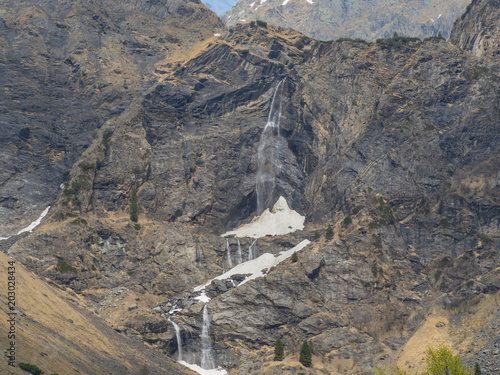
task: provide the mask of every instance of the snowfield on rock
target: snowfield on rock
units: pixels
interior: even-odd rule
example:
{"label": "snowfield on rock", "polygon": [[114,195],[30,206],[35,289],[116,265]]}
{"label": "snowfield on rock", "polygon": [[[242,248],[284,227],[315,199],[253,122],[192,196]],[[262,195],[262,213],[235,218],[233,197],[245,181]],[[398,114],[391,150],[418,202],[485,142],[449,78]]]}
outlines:
{"label": "snowfield on rock", "polygon": [[194,364],[190,364],[184,361],[180,361],[177,363],[179,363],[202,375],[226,375],[227,371],[223,369],[219,368],[215,369],[211,369],[207,370],[202,368],[199,366]]}
{"label": "snowfield on rock", "polygon": [[304,228],[305,217],[290,208],[289,207],[284,197],[280,197],[271,210],[267,209],[259,216],[255,217],[250,223],[242,225],[235,230],[224,233],[221,237],[226,237],[233,236],[238,238],[249,237],[254,239],[270,235],[272,236],[288,234]]}

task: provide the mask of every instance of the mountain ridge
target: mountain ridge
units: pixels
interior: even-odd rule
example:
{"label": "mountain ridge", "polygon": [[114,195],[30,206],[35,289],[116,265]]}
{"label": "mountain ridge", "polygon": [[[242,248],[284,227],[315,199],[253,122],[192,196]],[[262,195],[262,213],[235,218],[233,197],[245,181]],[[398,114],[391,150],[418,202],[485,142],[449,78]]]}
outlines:
{"label": "mountain ridge", "polygon": [[335,40],[341,38],[363,39],[369,41],[392,37],[394,33],[405,36],[422,38],[436,36],[440,34],[448,39],[454,21],[462,14],[469,1],[439,2],[412,1],[402,4],[396,1],[360,1],[347,3],[341,0],[319,0],[315,1],[299,0],[273,0],[265,1],[241,0],[225,13],[221,17],[228,26],[233,26],[239,22],[247,22],[259,20],[267,22],[272,25],[293,28],[310,37],[321,40]]}

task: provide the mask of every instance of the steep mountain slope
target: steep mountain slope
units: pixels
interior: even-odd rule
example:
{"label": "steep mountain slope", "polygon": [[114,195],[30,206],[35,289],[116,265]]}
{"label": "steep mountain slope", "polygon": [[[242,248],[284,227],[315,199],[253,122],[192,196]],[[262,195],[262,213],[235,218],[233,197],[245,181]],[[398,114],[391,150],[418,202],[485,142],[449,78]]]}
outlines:
{"label": "steep mountain slope", "polygon": [[[3,358],[0,362],[0,373],[5,374],[27,374],[22,369],[8,365],[6,356],[10,356],[12,351],[15,357],[14,364],[22,362],[36,365],[47,373],[74,374],[138,374],[142,366],[147,366],[151,374],[189,375],[194,374],[165,356],[158,355],[153,349],[136,340],[120,335],[105,324],[94,313],[90,312],[84,300],[75,294],[50,282],[51,286],[44,280],[37,277],[18,263],[8,264],[13,260],[0,252],[0,271],[2,275],[14,275],[16,285],[14,299],[7,299],[7,289],[2,288],[0,295],[2,302],[0,309],[4,318],[0,324],[2,333],[1,341]],[[10,309],[7,300],[16,302],[14,311]],[[12,331],[11,324],[7,319],[15,322]],[[7,332],[12,332],[13,336],[8,339]]]}
{"label": "steep mountain slope", "polygon": [[234,7],[221,17],[230,27],[239,22],[248,22],[262,19],[272,25],[293,28],[313,38],[321,40],[334,40],[340,38],[359,38],[371,41],[381,38],[392,37],[395,32],[401,35],[424,38],[422,37],[437,36],[440,32],[445,38],[449,36],[453,23],[463,12],[469,1],[465,0],[441,1],[430,1],[415,0],[402,2],[398,1],[372,0],[368,1],[314,0],[240,0]]}
{"label": "steep mountain slope", "polygon": [[[208,304],[216,363],[227,367],[232,375],[252,372],[271,374],[369,373],[374,366],[397,362],[405,366],[420,345],[443,341],[470,361],[479,361],[485,373],[494,374],[500,369],[498,342],[499,245],[500,190],[498,130],[500,84],[496,44],[480,58],[440,38],[418,41],[396,37],[376,43],[342,41],[329,43],[314,41],[290,29],[239,25],[218,39],[213,39],[190,60],[168,67],[168,61],[156,63],[157,80],[118,115],[107,120],[69,172],[66,186],[39,228],[16,242],[0,242],[8,253],[36,272],[78,292],[116,331],[140,337],[164,353],[177,354],[176,333],[168,315],[180,325],[186,358],[199,363],[203,304],[194,299],[193,288],[228,269],[228,254],[249,250],[247,239],[223,239],[219,235],[251,219],[256,210],[255,186],[260,138],[279,82],[281,109],[280,133],[286,140],[280,150],[281,169],[274,193],[306,217],[306,230],[283,236],[261,238],[255,243],[259,252],[277,253],[307,239],[317,238],[297,255],[272,269],[263,277],[234,288],[234,282],[216,281],[207,289],[212,301]],[[476,22],[494,26],[496,1],[475,1],[453,32],[455,41],[498,39],[498,28],[474,28]],[[301,371],[297,355],[301,340],[313,340],[315,367]],[[277,337],[282,337],[287,355],[284,363],[273,363],[271,347]],[[325,228],[331,224],[334,234],[326,239]],[[138,210],[138,224],[130,220]]]}
{"label": "steep mountain slope", "polygon": [[96,3],[92,1],[44,1],[1,1],[0,6],[0,78],[3,89],[1,95],[0,180],[0,236],[7,237],[14,234],[36,218],[60,193],[60,185],[65,181],[68,169],[89,145],[96,129],[107,119],[120,113],[130,104],[132,98],[156,81],[155,64],[166,59],[175,61],[177,52],[189,50],[223,26],[213,13],[197,1],[165,1],[152,3],[148,1],[108,1]]}

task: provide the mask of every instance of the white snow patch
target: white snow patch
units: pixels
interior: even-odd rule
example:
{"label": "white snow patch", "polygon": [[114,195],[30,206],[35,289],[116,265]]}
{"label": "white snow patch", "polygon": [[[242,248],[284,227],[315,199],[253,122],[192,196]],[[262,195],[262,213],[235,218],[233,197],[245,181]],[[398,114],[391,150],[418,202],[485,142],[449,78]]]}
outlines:
{"label": "white snow patch", "polygon": [[441,13],[437,18],[436,20],[440,18],[442,15]]}
{"label": "white snow patch", "polygon": [[25,232],[32,232],[34,228],[38,226],[43,218],[46,216],[50,209],[50,206],[48,206],[41,214],[38,219],[25,228],[19,231],[17,234],[18,235]]}
{"label": "white snow patch", "polygon": [[60,189],[64,189],[65,188],[65,184],[63,183],[60,184]]}
{"label": "white snow patch", "polygon": [[259,9],[267,0],[260,0],[260,4],[255,8],[255,11]]}
{"label": "white snow patch", "polygon": [[0,241],[9,239],[11,237],[0,237]]}
{"label": "white snow patch", "polygon": [[246,22],[246,20],[245,19],[241,19],[238,21],[242,22]]}
{"label": "white snow patch", "polygon": [[294,232],[297,230],[302,230],[304,226],[305,217],[290,208],[289,207],[284,197],[280,197],[270,212],[268,208],[259,216],[254,218],[250,223],[245,224],[234,230],[224,233],[221,237],[233,236],[241,238],[244,237],[259,238],[268,235],[281,235]]}
{"label": "white snow patch", "polygon": [[315,3],[311,0],[306,0],[306,2],[308,2],[309,4],[313,4]]}
{"label": "white snow patch", "polygon": [[283,1],[282,6],[284,6],[291,0],[284,0],[284,3]]}
{"label": "white snow patch", "polygon": [[220,367],[216,368],[218,369],[213,369],[207,370],[203,369],[199,366],[194,364],[190,364],[184,361],[180,361],[177,363],[179,363],[202,375],[226,375],[228,372]]}
{"label": "white snow patch", "polygon": [[205,303],[205,304],[210,302],[211,299],[204,293],[206,292],[204,292],[199,296],[194,298],[194,299],[199,301]]}
{"label": "white snow patch", "polygon": [[215,32],[214,36],[218,37],[222,35],[220,33],[216,33]]}
{"label": "white snow patch", "polygon": [[255,0],[254,2],[250,4],[250,8],[252,8],[255,4]]}
{"label": "white snow patch", "polygon": [[[294,252],[301,250],[311,242],[308,240],[304,240],[294,247],[292,249],[280,252],[277,256],[269,253],[265,253],[255,259],[241,263],[225,273],[212,279],[205,283],[194,288],[194,292],[202,291],[214,280],[225,280],[236,274],[251,274],[237,286],[239,286],[251,280],[266,275],[269,269],[277,265],[286,259],[292,256]],[[268,269],[265,273],[262,270]]]}

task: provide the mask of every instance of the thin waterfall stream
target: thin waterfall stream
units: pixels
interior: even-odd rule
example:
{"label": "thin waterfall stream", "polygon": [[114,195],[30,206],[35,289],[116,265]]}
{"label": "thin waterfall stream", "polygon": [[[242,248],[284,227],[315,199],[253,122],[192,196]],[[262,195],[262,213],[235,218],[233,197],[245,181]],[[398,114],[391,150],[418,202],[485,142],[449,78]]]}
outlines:
{"label": "thin waterfall stream", "polygon": [[208,311],[207,304],[205,304],[203,310],[203,316],[201,338],[201,367],[204,369],[211,369],[215,368],[215,364],[214,360],[212,347],[210,335],[210,323]]}

